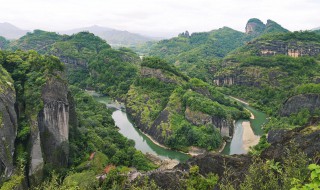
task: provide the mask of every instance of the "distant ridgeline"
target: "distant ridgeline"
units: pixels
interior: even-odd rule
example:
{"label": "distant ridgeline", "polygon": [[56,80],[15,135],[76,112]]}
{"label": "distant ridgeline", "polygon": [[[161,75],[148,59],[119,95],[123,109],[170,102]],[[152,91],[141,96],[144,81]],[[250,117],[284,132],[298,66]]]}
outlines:
{"label": "distant ridgeline", "polygon": [[216,149],[220,147],[222,141],[222,137],[229,137],[233,135],[233,120],[241,118],[247,118],[251,115],[244,110],[241,106],[234,102],[227,99],[213,87],[198,79],[187,77],[181,73],[173,66],[158,58],[151,58],[144,58],[141,65],[140,75],[131,87],[127,95],[126,108],[128,113],[140,129],[148,134],[157,141],[172,148],[187,151],[189,146],[196,146],[210,150]]}
{"label": "distant ridgeline", "polygon": [[251,40],[257,37],[265,34],[287,32],[288,31],[275,22],[270,20],[268,20],[266,25],[262,23],[259,19],[250,19],[247,24],[245,33],[237,31],[227,27],[222,28],[208,32],[193,33],[190,35],[188,31],[181,34],[177,37],[167,40],[163,40],[151,46],[150,55],[154,56],[158,56],[166,60],[170,63],[174,63],[177,67],[179,69],[192,77],[196,77],[209,82],[213,79],[210,72],[212,64],[224,57],[230,52],[244,45]]}
{"label": "distant ridgeline", "polygon": [[[134,78],[137,74],[137,67],[140,60],[137,54],[126,48],[121,48],[117,50],[111,48],[109,44],[104,40],[88,32],[82,32],[70,36],[66,35],[60,35],[53,32],[47,32],[39,30],[36,30],[32,33],[28,33],[26,35],[6,46],[10,50],[15,50],[19,49],[26,50],[35,50],[42,54],[47,54],[59,57],[62,62],[66,64],[69,82],[82,88],[94,89],[108,95],[122,97],[127,91]],[[2,43],[2,39],[0,42],[0,48]]]}

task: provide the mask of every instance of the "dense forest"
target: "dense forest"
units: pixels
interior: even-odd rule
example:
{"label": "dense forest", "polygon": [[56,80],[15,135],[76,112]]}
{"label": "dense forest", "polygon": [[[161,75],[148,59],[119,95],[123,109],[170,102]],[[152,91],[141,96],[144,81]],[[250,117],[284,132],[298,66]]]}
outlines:
{"label": "dense forest", "polygon": [[[269,19],[265,25],[258,19],[250,19],[246,25],[246,34],[226,27],[211,31],[191,34],[187,31],[174,38],[146,44],[132,49],[153,56],[141,58],[133,50],[126,48],[113,49],[107,42],[88,32],[81,32],[70,36],[38,30],[29,33],[14,42],[0,37],[0,158],[0,190],[23,189],[205,189],[290,189],[294,190],[319,188],[320,174],[319,160],[320,70],[320,34],[311,31],[290,32]],[[121,135],[111,116],[112,110],[95,100],[86,90],[94,90],[125,103],[126,111],[135,126],[161,144],[173,150],[182,151],[186,153],[194,148],[204,150],[204,154],[199,154],[169,169],[161,169],[161,164],[135,148],[135,142]],[[250,118],[250,112],[240,103],[229,96],[245,100],[252,106],[266,113],[269,121],[262,126],[264,133],[260,138],[260,142],[243,155],[225,155],[218,153],[226,141],[230,141],[234,133],[236,121]]]}

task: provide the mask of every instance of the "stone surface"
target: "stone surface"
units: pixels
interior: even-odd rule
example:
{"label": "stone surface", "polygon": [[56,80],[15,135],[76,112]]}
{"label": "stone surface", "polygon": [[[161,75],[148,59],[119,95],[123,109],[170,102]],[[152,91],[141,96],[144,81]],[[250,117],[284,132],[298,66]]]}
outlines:
{"label": "stone surface", "polygon": [[44,108],[40,112],[38,115],[38,125],[40,133],[41,144],[43,149],[45,163],[49,163],[55,166],[62,167],[67,166],[68,162],[69,149],[68,147],[69,125],[69,105],[67,96],[68,94],[67,84],[63,81],[58,79],[49,79],[42,89],[42,99],[44,104]]}
{"label": "stone surface", "polygon": [[[17,116],[15,111],[14,104],[16,100],[15,92],[12,84],[11,77],[6,73],[0,73],[3,76],[0,76],[0,135],[0,184],[2,179],[10,176],[14,173],[13,159],[14,149],[15,151],[14,143],[16,138],[17,132]],[[5,77],[10,79],[10,81],[5,81],[1,78],[5,75]],[[1,67],[0,70],[1,72]]]}
{"label": "stone surface", "polygon": [[298,95],[291,97],[285,101],[280,111],[281,116],[289,116],[294,113],[298,113],[300,110],[304,109],[308,109],[311,113],[315,111],[315,109],[320,109],[320,94],[301,94],[299,95]]}

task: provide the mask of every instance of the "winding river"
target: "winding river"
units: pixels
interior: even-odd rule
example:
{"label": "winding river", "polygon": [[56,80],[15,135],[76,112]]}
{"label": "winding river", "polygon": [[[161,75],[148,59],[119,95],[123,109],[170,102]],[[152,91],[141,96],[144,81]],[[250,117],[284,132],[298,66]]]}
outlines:
{"label": "winding river", "polygon": [[[135,141],[135,148],[145,153],[149,153],[154,154],[158,156],[163,159],[175,159],[181,162],[186,161],[190,156],[181,152],[167,149],[154,143],[145,135],[132,124],[124,110],[124,105],[113,100],[107,97],[100,96],[96,93],[92,92],[90,94],[98,101],[105,104],[109,108],[113,110],[112,117],[114,120],[116,125],[120,128],[119,132],[128,138]],[[255,142],[248,142],[251,143],[257,143],[260,137],[263,133],[261,128],[262,124],[266,121],[266,115],[243,103],[246,109],[247,109],[253,114],[254,118],[249,121],[244,120],[240,120],[236,121],[235,125],[235,129],[234,136],[231,142],[226,144],[225,148],[223,149],[222,153],[227,154],[240,154],[247,153],[249,147],[244,145],[246,141],[252,141],[253,138]],[[248,135],[251,138],[245,139]]]}

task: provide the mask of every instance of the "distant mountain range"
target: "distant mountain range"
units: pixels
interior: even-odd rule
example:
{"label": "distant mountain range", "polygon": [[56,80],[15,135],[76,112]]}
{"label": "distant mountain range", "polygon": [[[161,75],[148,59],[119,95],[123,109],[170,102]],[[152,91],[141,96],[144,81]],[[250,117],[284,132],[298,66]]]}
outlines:
{"label": "distant mountain range", "polygon": [[138,34],[125,31],[118,30],[106,27],[103,27],[95,25],[93,26],[87,27],[74,29],[66,31],[61,31],[58,33],[69,35],[84,31],[87,31],[92,33],[106,40],[110,45],[115,46],[125,46],[136,45],[144,43],[148,41],[153,41],[158,39],[150,37],[149,37]]}
{"label": "distant mountain range", "polygon": [[0,36],[2,36],[6,38],[7,39],[17,39],[23,36],[28,32],[30,32],[27,30],[23,30],[9,23],[5,22],[6,23],[0,23]]}
{"label": "distant mountain range", "polygon": [[[70,35],[78,33],[83,31],[87,31],[92,33],[107,41],[110,45],[115,46],[130,46],[135,45],[142,44],[148,41],[150,41],[161,40],[159,39],[145,36],[138,34],[125,31],[118,30],[106,27],[103,27],[95,25],[90,27],[78,28],[74,29],[65,31],[56,31],[59,32],[57,33]],[[6,23],[0,23],[0,36],[2,36],[6,38],[11,40],[14,39],[18,39],[23,36],[28,32],[30,32],[31,31],[21,29],[9,23],[4,22]]]}

